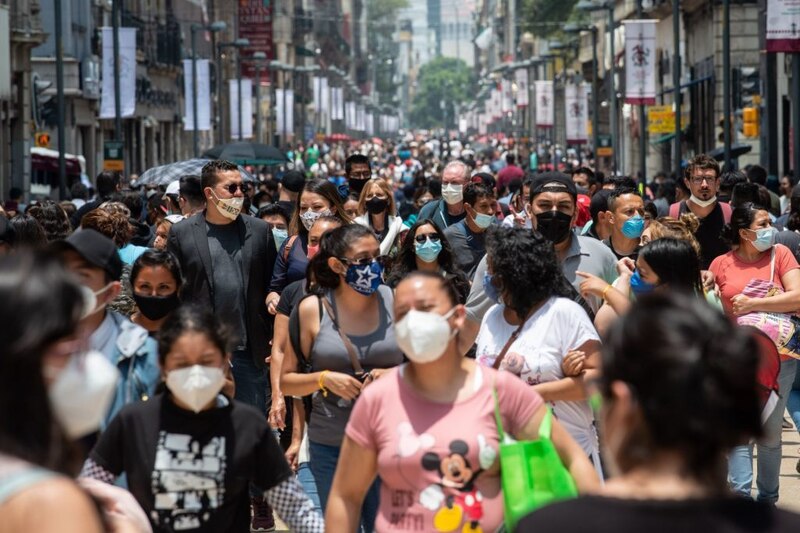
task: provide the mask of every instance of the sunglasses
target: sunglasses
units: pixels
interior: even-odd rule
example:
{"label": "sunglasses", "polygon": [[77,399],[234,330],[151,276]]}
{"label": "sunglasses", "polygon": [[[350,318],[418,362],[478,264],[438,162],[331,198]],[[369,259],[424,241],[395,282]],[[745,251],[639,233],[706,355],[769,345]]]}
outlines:
{"label": "sunglasses", "polygon": [[422,234],[415,236],[414,240],[418,243],[422,244],[428,240],[432,242],[439,242],[441,239],[438,234]]}
{"label": "sunglasses", "polygon": [[221,187],[227,191],[231,194],[235,194],[237,191],[241,191],[243,193],[247,193],[248,187],[245,183],[239,184],[235,183],[231,183],[226,186]]}
{"label": "sunglasses", "polygon": [[370,264],[374,261],[382,266],[386,265],[388,261],[388,256],[383,255],[372,258],[370,257],[366,257],[358,259],[338,258],[341,262],[349,266],[353,266],[353,265],[362,267]]}

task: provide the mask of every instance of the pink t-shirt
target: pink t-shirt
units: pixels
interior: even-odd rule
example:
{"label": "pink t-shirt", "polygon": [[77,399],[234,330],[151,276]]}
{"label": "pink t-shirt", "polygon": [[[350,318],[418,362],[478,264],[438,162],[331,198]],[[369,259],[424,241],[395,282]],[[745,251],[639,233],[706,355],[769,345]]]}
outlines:
{"label": "pink t-shirt", "polygon": [[[752,279],[769,280],[770,274],[771,252],[764,253],[760,259],[753,263],[747,263],[738,258],[733,250],[713,260],[709,268],[714,274],[716,282],[720,289],[722,306],[727,315],[733,315],[731,298],[741,293]],[[774,245],[775,253],[775,262],[773,283],[783,289],[782,278],[787,272],[800,267],[792,252],[786,247],[780,244]]]}
{"label": "pink t-shirt", "polygon": [[509,373],[479,367],[475,372],[475,392],[468,398],[454,404],[433,402],[417,394],[401,375],[402,367],[388,373],[368,388],[356,403],[346,429],[346,435],[358,444],[376,452],[381,483],[380,507],[376,523],[376,531],[462,531],[478,525],[486,532],[495,531],[503,523],[503,505],[498,461],[499,436],[494,416],[493,383],[497,390],[504,430],[512,435],[517,433],[543,404],[541,397],[521,380]]}

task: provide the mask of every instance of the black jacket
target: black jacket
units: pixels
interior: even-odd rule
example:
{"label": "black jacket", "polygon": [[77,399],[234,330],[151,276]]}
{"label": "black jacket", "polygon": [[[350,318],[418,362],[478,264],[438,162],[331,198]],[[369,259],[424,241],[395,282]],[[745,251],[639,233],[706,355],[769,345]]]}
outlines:
{"label": "black jacket", "polygon": [[[270,352],[269,343],[272,337],[272,324],[265,303],[277,253],[269,224],[257,218],[241,215],[233,222],[238,226],[243,247],[242,256],[245,301],[245,311],[248,345],[255,364],[260,367],[265,366],[264,359]],[[167,248],[179,260],[185,281],[182,290],[183,302],[197,304],[213,310],[213,276],[211,272],[212,264],[208,242],[205,210],[172,226],[168,239]]]}

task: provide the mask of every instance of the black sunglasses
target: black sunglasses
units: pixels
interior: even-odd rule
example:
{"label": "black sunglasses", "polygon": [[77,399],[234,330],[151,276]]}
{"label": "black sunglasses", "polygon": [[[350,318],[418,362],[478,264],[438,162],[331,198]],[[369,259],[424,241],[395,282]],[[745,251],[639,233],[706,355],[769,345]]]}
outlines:
{"label": "black sunglasses", "polygon": [[357,259],[339,258],[340,261],[347,265],[366,266],[370,264],[374,261],[384,267],[388,261],[388,256],[384,255],[381,255],[373,258],[367,257]]}
{"label": "black sunglasses", "polygon": [[235,194],[239,189],[242,193],[246,193],[249,187],[245,184],[232,183],[222,187],[226,190],[231,194]]}
{"label": "black sunglasses", "polygon": [[439,242],[441,239],[439,235],[434,233],[435,234],[422,234],[415,236],[414,240],[418,243],[422,244],[428,240],[435,242]]}

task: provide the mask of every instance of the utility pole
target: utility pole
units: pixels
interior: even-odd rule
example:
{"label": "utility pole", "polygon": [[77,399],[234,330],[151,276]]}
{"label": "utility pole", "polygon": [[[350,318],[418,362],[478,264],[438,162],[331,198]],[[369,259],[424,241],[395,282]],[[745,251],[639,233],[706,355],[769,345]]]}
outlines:
{"label": "utility pole", "polygon": [[680,78],[681,72],[680,39],[680,0],[672,0],[673,4],[673,75],[673,82],[675,113],[675,130],[673,156],[673,170],[679,179],[681,171],[681,149],[682,143],[681,136],[682,132],[681,127],[681,82]]}
{"label": "utility pole", "polygon": [[731,167],[731,85],[730,46],[730,0],[723,0],[723,103],[723,111],[724,115],[723,120],[724,162],[724,169],[730,171]]}
{"label": "utility pole", "polygon": [[[61,0],[55,0],[54,3],[56,54],[56,69],[57,113],[58,170],[59,178],[59,200],[66,200],[66,174],[65,151],[65,123],[64,79],[63,64],[62,7]],[[119,101],[118,92],[117,90],[117,102]]]}
{"label": "utility pole", "polygon": [[[646,161],[647,157],[647,121],[646,106],[640,103],[639,108],[640,124],[639,147],[640,186],[641,191],[643,193],[647,185],[646,177],[647,171]],[[637,0],[637,18],[642,19],[644,18],[642,0]]]}

